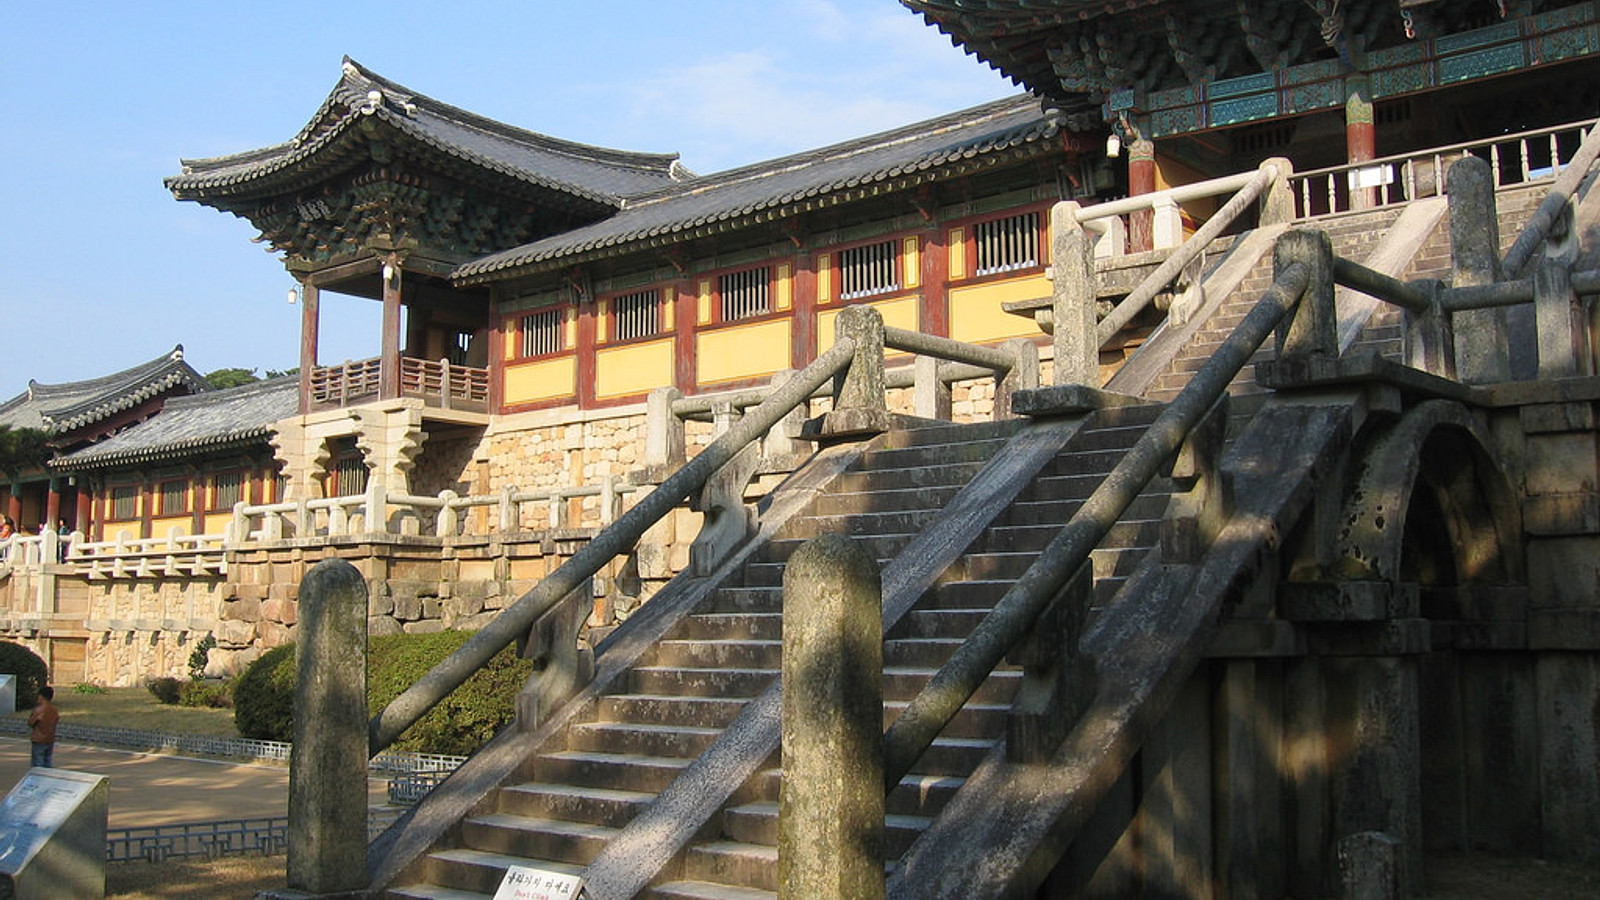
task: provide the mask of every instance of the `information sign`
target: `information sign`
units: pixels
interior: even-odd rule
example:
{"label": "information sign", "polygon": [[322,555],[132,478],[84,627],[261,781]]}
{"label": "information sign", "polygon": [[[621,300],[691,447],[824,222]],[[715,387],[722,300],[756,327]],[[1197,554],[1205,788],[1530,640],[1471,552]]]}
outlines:
{"label": "information sign", "polygon": [[582,892],[583,882],[581,876],[547,871],[529,867],[511,866],[507,870],[497,891],[493,896],[493,900],[578,900]]}

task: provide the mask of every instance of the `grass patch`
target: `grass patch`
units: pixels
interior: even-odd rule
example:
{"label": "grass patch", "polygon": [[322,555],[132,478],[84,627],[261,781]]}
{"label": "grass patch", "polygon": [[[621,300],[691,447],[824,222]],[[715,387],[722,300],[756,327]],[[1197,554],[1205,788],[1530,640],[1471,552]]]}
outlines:
{"label": "grass patch", "polygon": [[106,897],[122,900],[213,900],[218,897],[248,898],[263,890],[282,888],[286,882],[286,856],[279,855],[270,857],[229,857],[213,860],[171,861],[155,865],[138,861],[108,864],[106,868]]}
{"label": "grass patch", "polygon": [[64,723],[79,725],[128,728],[176,734],[189,734],[231,738],[239,736],[233,717],[233,710],[163,705],[143,686],[106,689],[103,693],[79,693],[69,690],[57,690],[55,701]]}

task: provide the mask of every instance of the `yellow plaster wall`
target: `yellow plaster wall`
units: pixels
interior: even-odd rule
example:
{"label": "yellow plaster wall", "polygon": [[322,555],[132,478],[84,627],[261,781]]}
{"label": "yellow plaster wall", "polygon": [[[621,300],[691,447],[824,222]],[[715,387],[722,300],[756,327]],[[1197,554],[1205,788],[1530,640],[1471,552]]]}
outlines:
{"label": "yellow plaster wall", "polygon": [[576,391],[576,359],[570,356],[506,367],[504,379],[504,401],[507,406],[575,396]]}
{"label": "yellow plaster wall", "polygon": [[787,318],[752,325],[731,327],[702,333],[697,336],[696,369],[697,382],[702,385],[755,378],[770,375],[790,367],[790,351],[791,329]]}
{"label": "yellow plaster wall", "polygon": [[[886,326],[919,331],[919,296],[913,295],[895,299],[859,305],[870,306],[878,310]],[[836,324],[839,309],[832,309],[817,313],[817,338],[819,355],[830,349],[835,344]]]}
{"label": "yellow plaster wall", "polygon": [[231,513],[211,513],[203,516],[203,534],[224,534],[232,519]]}
{"label": "yellow plaster wall", "polygon": [[1033,276],[953,289],[949,293],[951,338],[970,343],[984,343],[1019,337],[1035,337],[1042,333],[1032,319],[1005,312],[1002,303],[1050,296],[1051,287],[1047,278],[1040,274]]}
{"label": "yellow plaster wall", "polygon": [[193,533],[193,517],[187,513],[179,516],[152,518],[151,523],[150,538],[165,538],[175,532],[180,535],[188,535]]}
{"label": "yellow plaster wall", "polygon": [[667,339],[642,343],[638,343],[597,351],[595,365],[596,397],[605,398],[645,393],[655,388],[669,386],[673,383],[673,340]]}

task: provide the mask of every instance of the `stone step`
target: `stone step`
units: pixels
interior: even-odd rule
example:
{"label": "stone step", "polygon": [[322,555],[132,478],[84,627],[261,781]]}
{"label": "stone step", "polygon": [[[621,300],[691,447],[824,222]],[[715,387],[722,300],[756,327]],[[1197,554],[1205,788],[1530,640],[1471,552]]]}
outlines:
{"label": "stone step", "polygon": [[701,881],[677,880],[649,887],[639,896],[645,900],[776,900],[777,894],[771,891]]}
{"label": "stone step", "polygon": [[749,700],[745,698],[693,697],[645,694],[615,694],[599,698],[596,707],[596,717],[599,721],[614,722],[654,722],[665,725],[721,728],[732,722]]}
{"label": "stone step", "polygon": [[944,487],[967,484],[984,466],[985,462],[969,462],[958,464],[941,464],[933,463],[898,469],[878,471],[849,471],[840,475],[833,484],[833,490],[841,492],[868,492],[882,490],[916,489],[926,487]]}
{"label": "stone step", "polygon": [[[974,553],[1013,552],[1039,552],[1061,533],[1063,523],[1032,525],[1002,525],[987,529],[973,546]],[[1113,525],[1107,532],[1101,545],[1113,548],[1151,547],[1159,538],[1161,519],[1124,519]]]}
{"label": "stone step", "polygon": [[864,512],[841,515],[796,517],[783,525],[773,536],[778,540],[798,539],[805,540],[823,533],[836,533],[859,537],[876,535],[913,533],[919,531],[941,511],[935,505],[917,509],[880,512]]}
{"label": "stone step", "polygon": [[[935,670],[931,667],[914,667],[885,665],[883,694],[886,701],[905,701],[917,695],[926,685]],[[1013,670],[996,670],[974,693],[970,702],[989,703],[1002,703],[1009,702],[1016,689],[1020,679],[1020,672]]]}
{"label": "stone step", "polygon": [[631,692],[647,694],[675,694],[687,696],[718,697],[753,697],[762,692],[778,674],[777,669],[694,668],[655,666],[639,666],[631,671]]}
{"label": "stone step", "polygon": [[[488,898],[495,894],[507,868],[514,865],[524,866],[533,865],[565,874],[581,874],[582,866],[554,861],[537,861],[524,857],[467,848],[455,848],[432,852],[428,855],[425,866],[427,880],[433,885],[459,892],[472,892]],[[434,890],[421,884],[408,887],[389,890],[391,896],[456,900],[459,894],[441,894],[421,893],[419,889]]]}
{"label": "stone step", "polygon": [[684,854],[684,875],[686,879],[746,887],[775,892],[778,888],[778,856],[776,847],[723,840],[691,845]]}
{"label": "stone step", "polygon": [[658,793],[680,774],[690,761],[682,758],[566,750],[540,754],[530,761],[528,776],[530,780],[584,787],[600,787],[618,790]]}
{"label": "stone step", "polygon": [[[703,668],[722,667],[776,669],[781,666],[781,636],[771,640],[731,640],[727,641],[700,639],[666,640],[659,642],[653,650],[651,659],[654,665],[665,666]],[[781,626],[781,620],[774,625],[774,632]]]}
{"label": "stone step", "polygon": [[722,728],[641,722],[596,722],[575,724],[569,727],[568,745],[570,750],[642,755],[657,757],[672,757],[693,758],[706,750],[723,732]]}
{"label": "stone step", "polygon": [[460,830],[462,842],[472,849],[534,859],[580,865],[588,864],[617,833],[618,829],[592,824],[554,819],[525,817],[499,813],[469,817],[462,820]]}
{"label": "stone step", "polygon": [[414,884],[399,887],[389,888],[381,895],[384,900],[492,900],[492,895],[473,891],[465,891],[428,884]]}
{"label": "stone step", "polygon": [[655,798],[652,793],[539,782],[526,782],[500,787],[496,793],[496,812],[531,818],[553,818],[615,828],[625,825]]}
{"label": "stone step", "polygon": [[781,610],[781,588],[777,586],[724,586],[716,590],[698,610],[703,613],[756,613],[775,612]]}
{"label": "stone step", "polygon": [[771,640],[781,638],[781,591],[773,595],[779,602],[770,610],[748,613],[731,613],[715,612],[697,613],[684,617],[671,633],[671,640]]}
{"label": "stone step", "polygon": [[960,492],[961,485],[944,486],[872,491],[857,491],[830,493],[818,497],[813,512],[820,516],[833,516],[875,512],[879,513],[923,509],[944,506]]}
{"label": "stone step", "polygon": [[[1025,499],[1017,501],[1001,516],[996,519],[996,526],[1041,525],[1052,524],[1060,528],[1082,507],[1084,501],[1080,499],[1035,499],[1031,488]],[[1135,498],[1123,515],[1124,520],[1159,519],[1166,513],[1171,495],[1167,492],[1147,492]]]}
{"label": "stone step", "polygon": [[1005,444],[1006,440],[998,437],[989,439],[939,443],[902,448],[873,449],[865,452],[853,467],[853,471],[876,472],[933,465],[945,465],[986,462]]}
{"label": "stone step", "polygon": [[968,423],[930,422],[921,426],[896,430],[886,434],[881,438],[884,448],[900,448],[918,446],[928,446],[973,440],[1007,439],[1021,429],[1026,422],[1020,420],[1006,420]]}
{"label": "stone step", "polygon": [[[776,847],[778,842],[779,803],[770,801],[758,801],[729,808],[723,812],[723,828],[726,838],[743,843]],[[884,844],[887,859],[898,858],[927,827],[931,820],[927,817],[889,814],[885,818]]]}

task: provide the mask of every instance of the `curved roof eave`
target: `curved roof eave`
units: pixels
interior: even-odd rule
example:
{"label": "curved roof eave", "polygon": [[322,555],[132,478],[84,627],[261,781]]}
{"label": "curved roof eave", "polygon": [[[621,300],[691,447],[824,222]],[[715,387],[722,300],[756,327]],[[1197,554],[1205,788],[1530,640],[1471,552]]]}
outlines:
{"label": "curved roof eave", "polygon": [[[767,220],[852,201],[876,192],[902,189],[931,181],[957,177],[1007,158],[1020,160],[1049,151],[1047,141],[1059,132],[1058,124],[1043,114],[1032,126],[1018,129],[996,140],[952,147],[943,152],[902,160],[880,169],[853,173],[829,182],[814,183],[750,204],[631,229],[615,230],[631,216],[696,193],[717,189],[723,185],[692,182],[670,189],[624,210],[616,217],[557,236],[475,260],[458,267],[452,277],[462,287],[542,272],[575,264],[673,244]],[[582,237],[585,231],[598,234],[590,240]],[[737,171],[743,173],[761,169],[760,165]],[[912,126],[889,134],[908,132],[918,126]],[[776,169],[783,159],[767,165]]]}

